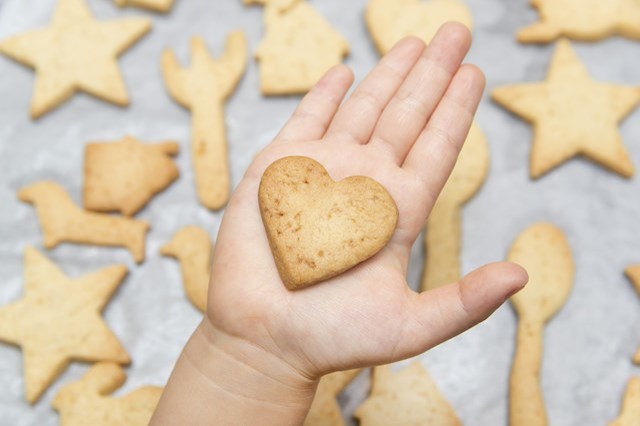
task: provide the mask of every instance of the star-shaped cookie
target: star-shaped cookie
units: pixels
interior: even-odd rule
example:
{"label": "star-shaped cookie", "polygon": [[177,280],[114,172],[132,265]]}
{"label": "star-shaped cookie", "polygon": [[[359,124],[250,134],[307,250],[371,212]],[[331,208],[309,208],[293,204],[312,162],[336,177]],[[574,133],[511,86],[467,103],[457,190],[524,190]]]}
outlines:
{"label": "star-shaped cookie", "polygon": [[28,32],[14,36],[0,42],[0,53],[5,55],[36,70],[36,80],[31,105],[31,117],[37,118],[65,102],[78,91],[82,91],[115,104],[124,106],[129,103],[127,91],[116,60],[118,56],[151,29],[151,21],[147,19],[131,18],[102,22],[94,20],[84,0],[59,0],[49,27]]}
{"label": "star-shaped cookie", "polygon": [[71,361],[111,361],[125,364],[131,362],[128,354],[102,319],[100,313],[116,290],[127,273],[127,268],[122,265],[115,265],[76,279],[70,279],[53,263],[33,248],[27,248],[24,255],[25,281],[24,297],[20,300],[0,308],[0,340],[22,347],[24,363],[24,377],[26,398],[29,403],[35,403],[47,388],[65,369]]}
{"label": "star-shaped cookie", "polygon": [[531,5],[537,9],[540,15],[539,21],[518,31],[517,37],[519,42],[528,43],[540,43],[549,42],[561,36],[565,36],[577,40],[593,41],[605,38],[612,35],[620,35],[628,38],[640,40],[640,1],[634,0],[531,0]]}
{"label": "star-shaped cookie", "polygon": [[530,161],[532,178],[537,178],[575,156],[582,155],[626,177],[634,175],[634,168],[617,127],[620,122],[640,103],[640,88],[620,85],[602,83],[592,80],[587,71],[573,51],[568,40],[561,40],[558,44],[551,63],[547,78],[545,82],[516,84],[497,88],[492,94],[493,100],[530,123],[534,125],[534,137]]}

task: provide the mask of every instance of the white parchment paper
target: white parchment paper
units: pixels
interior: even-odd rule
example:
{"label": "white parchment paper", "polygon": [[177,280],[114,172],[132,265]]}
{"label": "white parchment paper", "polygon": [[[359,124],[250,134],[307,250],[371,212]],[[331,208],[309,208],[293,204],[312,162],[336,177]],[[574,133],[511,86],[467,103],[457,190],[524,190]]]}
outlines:
{"label": "white parchment paper", "polygon": [[[205,227],[215,238],[222,214],[209,212],[196,203],[189,156],[190,114],[174,103],[166,93],[159,70],[160,51],[167,46],[174,48],[183,61],[187,58],[189,37],[202,34],[214,52],[220,52],[227,32],[243,28],[253,51],[262,38],[262,8],[244,6],[240,0],[177,0],[173,11],[166,16],[133,9],[118,10],[110,0],[87,0],[98,20],[142,15],[153,19],[153,30],[119,60],[130,94],[132,105],[124,110],[82,94],[34,123],[27,116],[35,73],[0,56],[0,305],[22,297],[22,252],[27,245],[41,248],[41,236],[33,207],[19,203],[15,196],[20,187],[43,178],[58,181],[80,203],[83,145],[90,140],[115,140],[127,133],[146,141],[174,139],[181,143],[180,178],[137,216],[153,223],[147,241],[147,262],[137,267],[127,251],[65,244],[45,253],[72,278],[115,263],[127,263],[131,272],[105,311],[105,318],[133,357],[126,384],[117,394],[126,393],[144,384],[163,385],[181,348],[200,319],[197,311],[186,301],[177,263],[158,254],[159,249],[181,226],[193,224]],[[528,178],[528,159],[532,128],[492,103],[486,94],[477,118],[486,135],[491,149],[491,171],[481,192],[465,207],[463,266],[467,272],[485,263],[503,259],[513,238],[526,226],[537,221],[550,221],[564,229],[574,252],[577,269],[575,285],[568,303],[545,330],[543,385],[551,425],[603,425],[617,415],[627,378],[640,373],[630,359],[640,341],[640,300],[622,274],[625,267],[640,260],[640,180],[625,180],[585,160],[575,159],[535,183]],[[466,425],[507,425],[508,379],[514,345],[516,317],[507,305],[481,325],[420,357],[422,361]],[[481,66],[488,76],[488,90],[506,83],[543,80],[554,46],[517,45],[514,30],[536,19],[526,0],[467,0],[475,19],[475,41],[468,60]],[[258,90],[257,65],[251,60],[245,76],[226,108],[230,158],[235,185],[255,153],[269,142],[297,104],[299,97],[262,98]],[[61,385],[79,378],[89,366],[75,363],[55,383],[34,407],[27,406],[23,396],[21,352],[16,348],[0,344],[0,425],[57,425],[57,416],[49,404]],[[640,85],[640,43],[614,38],[592,44],[573,44],[595,80]],[[350,42],[351,54],[347,61],[359,81],[378,59],[362,19],[366,0],[312,0],[313,4]],[[55,1],[51,0],[0,0],[0,38],[48,25]],[[640,164],[640,111],[633,113],[620,128],[635,164]],[[340,398],[347,419],[368,392],[368,377],[363,373]],[[409,280],[416,286],[422,270],[422,249],[419,241],[413,252]]]}

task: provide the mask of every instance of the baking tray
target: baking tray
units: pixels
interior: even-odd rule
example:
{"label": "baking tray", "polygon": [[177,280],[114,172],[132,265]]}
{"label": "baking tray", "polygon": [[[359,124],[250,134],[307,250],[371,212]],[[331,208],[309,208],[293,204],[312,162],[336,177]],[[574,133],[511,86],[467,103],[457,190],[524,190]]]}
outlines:
{"label": "baking tray", "polygon": [[[22,252],[27,245],[41,248],[42,239],[33,208],[17,201],[16,194],[20,187],[40,179],[52,179],[63,185],[78,203],[81,195],[83,146],[90,140],[114,140],[128,134],[147,141],[174,139],[182,146],[177,161],[182,176],[137,216],[153,223],[147,241],[147,261],[138,267],[125,250],[65,244],[45,253],[73,277],[116,263],[127,263],[131,272],[105,311],[105,318],[132,356],[127,382],[116,394],[126,393],[144,384],[164,384],[179,353],[201,316],[184,297],[178,265],[157,252],[181,226],[196,224],[216,234],[223,212],[209,212],[196,202],[189,156],[190,115],[169,98],[161,78],[159,60],[163,47],[174,47],[180,59],[187,60],[189,37],[202,34],[214,52],[220,52],[226,34],[237,27],[245,31],[253,52],[262,38],[262,7],[245,7],[240,0],[178,0],[170,14],[160,15],[134,9],[119,9],[109,0],[88,0],[89,6],[99,20],[141,15],[153,19],[153,31],[122,56],[119,62],[133,102],[128,108],[115,107],[82,94],[34,123],[27,114],[35,73],[0,56],[0,305],[22,297]],[[491,88],[508,83],[544,80],[554,45],[518,45],[514,31],[536,19],[526,0],[467,0],[474,17],[474,43],[468,60],[479,65],[487,75],[488,89],[476,119],[486,135],[491,151],[491,168],[483,189],[463,208],[463,271],[503,258],[516,235],[533,222],[549,221],[564,229],[573,250],[577,270],[574,287],[567,304],[545,329],[542,383],[551,425],[602,425],[617,416],[627,378],[640,373],[630,360],[640,341],[640,300],[623,275],[624,267],[640,261],[640,183],[637,178],[626,180],[584,160],[576,159],[534,182],[528,176],[531,127],[488,100]],[[514,350],[516,317],[508,304],[479,326],[419,357],[466,425],[507,425],[509,372]],[[269,142],[299,102],[299,97],[262,98],[258,89],[258,68],[251,60],[243,79],[226,108],[232,180],[236,185],[254,154]],[[33,408],[26,404],[23,395],[21,352],[16,348],[0,344],[0,425],[55,425],[58,418],[49,403],[61,385],[80,378],[88,365],[73,364]],[[311,4],[349,41],[351,53],[346,61],[359,81],[379,58],[364,25],[365,0],[311,0]],[[594,44],[573,43],[578,55],[596,80],[640,85],[640,43],[612,37]],[[0,39],[48,24],[55,2],[51,0],[0,0]],[[348,423],[355,424],[349,415],[368,393],[368,374],[361,374],[340,398]],[[635,111],[620,128],[635,165],[640,163],[640,111]],[[422,244],[418,241],[412,253],[408,280],[416,287],[422,271]]]}

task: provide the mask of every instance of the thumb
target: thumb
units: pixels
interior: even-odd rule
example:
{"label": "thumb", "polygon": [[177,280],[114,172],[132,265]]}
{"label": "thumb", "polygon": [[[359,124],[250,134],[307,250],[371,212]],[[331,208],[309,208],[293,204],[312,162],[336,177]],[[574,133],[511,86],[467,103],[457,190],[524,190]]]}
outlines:
{"label": "thumb", "polygon": [[419,354],[463,332],[486,319],[512,295],[523,288],[528,280],[528,275],[521,266],[507,262],[500,262],[486,265],[470,273],[457,283],[417,294],[411,303],[405,341],[400,343],[399,352],[405,352],[407,357]]}

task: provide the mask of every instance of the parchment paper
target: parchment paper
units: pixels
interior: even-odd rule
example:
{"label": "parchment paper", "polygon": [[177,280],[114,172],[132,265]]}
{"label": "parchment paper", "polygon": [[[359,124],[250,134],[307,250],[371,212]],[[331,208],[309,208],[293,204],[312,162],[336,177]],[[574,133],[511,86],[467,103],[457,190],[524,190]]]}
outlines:
{"label": "parchment paper", "polygon": [[[262,7],[244,7],[240,0],[177,0],[173,11],[166,16],[133,9],[119,10],[110,0],[89,0],[90,9],[99,20],[141,15],[153,19],[153,31],[120,58],[120,65],[130,93],[132,105],[124,110],[81,94],[36,122],[27,117],[35,73],[0,56],[0,305],[22,297],[22,251],[29,245],[41,248],[42,239],[33,207],[17,202],[16,193],[22,186],[41,179],[52,179],[62,184],[80,203],[83,145],[90,140],[116,140],[128,133],[143,140],[177,139],[182,151],[177,160],[182,176],[137,216],[153,223],[147,241],[147,261],[138,267],[125,250],[64,244],[46,253],[72,278],[115,263],[127,263],[131,272],[105,311],[105,318],[133,357],[126,384],[117,394],[126,393],[144,384],[163,385],[187,337],[199,322],[199,314],[185,298],[177,262],[158,255],[159,248],[183,225],[202,225],[215,237],[223,213],[211,213],[196,203],[189,156],[190,114],[169,99],[160,76],[159,59],[162,48],[172,46],[183,61],[187,59],[189,36],[202,34],[213,51],[220,52],[226,33],[238,27],[245,31],[253,51],[262,37]],[[491,147],[491,170],[483,190],[464,208],[463,270],[467,271],[504,257],[514,237],[529,224],[546,219],[564,229],[574,252],[577,269],[574,289],[567,304],[546,329],[543,388],[551,425],[603,425],[617,415],[627,378],[640,373],[630,359],[640,341],[640,300],[622,274],[625,267],[640,260],[640,180],[625,180],[585,160],[573,160],[535,183],[527,177],[531,127],[492,103],[486,94],[477,117]],[[419,357],[466,425],[507,425],[508,378],[514,346],[515,316],[508,304],[478,327]],[[523,0],[467,0],[475,19],[474,44],[468,60],[481,66],[488,77],[488,90],[506,83],[543,80],[554,45],[517,45],[514,30],[535,20],[536,15]],[[298,103],[299,97],[262,98],[258,91],[257,66],[252,60],[238,89],[226,106],[226,114],[233,181],[235,185],[256,152],[269,142]],[[34,407],[27,406],[23,396],[21,352],[15,348],[0,344],[0,425],[57,425],[57,417],[49,404],[61,385],[77,379],[86,371],[88,365],[73,364]],[[640,43],[614,38],[592,44],[573,44],[595,80],[640,85]],[[362,19],[366,0],[312,0],[312,4],[350,41],[351,54],[347,61],[359,81],[378,59]],[[0,38],[47,25],[55,2],[51,0],[0,0]],[[640,164],[640,111],[636,111],[620,128],[635,164]],[[368,392],[368,377],[363,373],[340,399],[347,419]],[[409,280],[416,287],[422,270],[422,247],[418,240],[411,260]]]}

